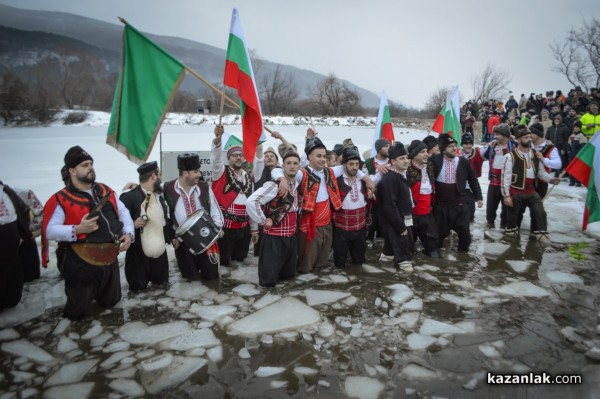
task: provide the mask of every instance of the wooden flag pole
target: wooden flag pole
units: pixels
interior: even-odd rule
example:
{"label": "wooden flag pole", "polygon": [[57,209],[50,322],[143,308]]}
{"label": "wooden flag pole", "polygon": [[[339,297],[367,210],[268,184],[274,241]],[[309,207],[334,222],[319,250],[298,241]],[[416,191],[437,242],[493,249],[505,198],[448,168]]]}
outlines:
{"label": "wooden flag pole", "polygon": [[224,107],[224,100],[225,84],[223,84],[223,91],[221,97],[220,107],[219,120],[219,125],[222,125],[222,118]]}
{"label": "wooden flag pole", "polygon": [[[555,187],[556,187],[558,183],[557,184],[553,184],[551,188],[548,191],[542,200],[542,202],[546,199],[547,199],[550,194]],[[566,172],[566,170],[564,170],[558,177],[558,179],[561,179],[564,175]]]}

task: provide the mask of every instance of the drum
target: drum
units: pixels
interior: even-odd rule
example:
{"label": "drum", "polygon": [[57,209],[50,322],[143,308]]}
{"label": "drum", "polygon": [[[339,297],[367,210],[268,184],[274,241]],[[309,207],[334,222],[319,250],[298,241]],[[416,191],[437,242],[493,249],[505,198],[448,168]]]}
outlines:
{"label": "drum", "polygon": [[202,209],[200,209],[188,217],[186,219],[176,230],[175,235],[183,240],[183,241],[189,248],[191,252],[195,255],[201,254],[207,250],[219,237],[221,229],[216,226],[209,214]]}

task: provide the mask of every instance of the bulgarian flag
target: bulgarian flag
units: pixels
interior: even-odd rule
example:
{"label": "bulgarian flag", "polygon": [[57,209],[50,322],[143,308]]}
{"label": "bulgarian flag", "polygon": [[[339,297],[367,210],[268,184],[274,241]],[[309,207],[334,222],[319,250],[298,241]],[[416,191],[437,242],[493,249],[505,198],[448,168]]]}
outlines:
{"label": "bulgarian flag", "polygon": [[457,146],[461,147],[461,133],[460,120],[459,89],[457,85],[448,92],[446,101],[432,127],[432,130],[438,133],[446,133],[452,136],[457,142]]}
{"label": "bulgarian flag", "polygon": [[108,129],[106,142],[124,154],[132,161],[138,164],[145,163],[149,156],[163,120],[173,100],[175,94],[185,75],[185,66],[172,56],[126,22],[123,34],[122,61],[121,70],[115,93],[110,122]]}
{"label": "bulgarian flag", "polygon": [[592,223],[600,220],[600,133],[596,133],[592,138],[578,153],[566,168],[566,172],[583,184],[588,189],[586,199],[582,230],[586,231],[588,223]]}
{"label": "bulgarian flag", "polygon": [[374,157],[377,153],[375,146],[375,141],[382,138],[388,139],[392,145],[394,142],[394,134],[387,100],[385,91],[382,91],[380,101],[380,105],[377,119],[376,128],[374,134],[372,147],[371,152],[371,156]]}
{"label": "bulgarian flag", "polygon": [[240,21],[238,11],[234,8],[233,10],[226,59],[224,77],[224,84],[229,87],[237,89],[237,92],[240,98],[240,107],[242,122],[243,151],[245,159],[249,162],[253,162],[258,141],[262,137],[266,138],[263,131],[263,123],[259,99],[249,55],[245,41],[245,38]]}

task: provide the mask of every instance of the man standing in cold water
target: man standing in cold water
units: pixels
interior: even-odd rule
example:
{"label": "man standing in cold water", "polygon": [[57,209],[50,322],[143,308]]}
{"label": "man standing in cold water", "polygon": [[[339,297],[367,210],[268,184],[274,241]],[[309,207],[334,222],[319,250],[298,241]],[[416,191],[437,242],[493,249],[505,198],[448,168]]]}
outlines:
{"label": "man standing in cold water", "polygon": [[121,299],[121,288],[119,266],[117,259],[118,253],[128,249],[134,237],[134,225],[129,212],[111,188],[101,183],[97,183],[92,157],[78,145],[69,149],[63,159],[70,176],[70,183],[64,188],[50,197],[44,208],[44,219],[42,230],[43,253],[42,257],[44,266],[48,264],[48,239],[65,243],[64,266],[63,272],[67,301],[62,315],[72,320],[83,318],[89,306],[95,299],[99,306],[113,307]]}

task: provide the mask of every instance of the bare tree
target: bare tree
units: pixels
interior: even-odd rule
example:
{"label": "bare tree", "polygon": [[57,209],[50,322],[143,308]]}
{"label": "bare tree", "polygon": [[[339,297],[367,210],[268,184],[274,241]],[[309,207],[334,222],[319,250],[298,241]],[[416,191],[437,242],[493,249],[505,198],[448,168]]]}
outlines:
{"label": "bare tree", "polygon": [[573,86],[582,86],[587,93],[592,88],[600,86],[600,20],[594,19],[590,22],[583,21],[583,26],[578,30],[572,29],[562,43],[555,42],[549,45],[552,51],[557,64],[551,70],[563,74]]}
{"label": "bare tree", "polygon": [[336,77],[332,72],[329,76],[318,82],[312,93],[314,104],[317,112],[324,115],[338,116],[343,115],[353,115],[362,111],[359,94],[347,87],[347,85]]}
{"label": "bare tree", "polygon": [[259,87],[260,95],[263,100],[264,112],[271,115],[284,114],[294,112],[294,106],[299,94],[296,88],[294,80],[290,72],[284,73],[280,64],[277,64],[273,74],[263,75],[260,80]]}
{"label": "bare tree", "polygon": [[506,70],[502,70],[490,63],[488,63],[479,75],[474,76],[471,80],[471,82],[473,93],[473,98],[476,102],[489,100],[490,99],[503,99],[508,93],[508,87],[512,79],[509,72]]}
{"label": "bare tree", "polygon": [[435,117],[439,113],[442,106],[443,106],[452,87],[448,86],[446,87],[439,87],[434,90],[430,95],[424,106],[425,111],[429,114],[430,117]]}

